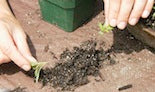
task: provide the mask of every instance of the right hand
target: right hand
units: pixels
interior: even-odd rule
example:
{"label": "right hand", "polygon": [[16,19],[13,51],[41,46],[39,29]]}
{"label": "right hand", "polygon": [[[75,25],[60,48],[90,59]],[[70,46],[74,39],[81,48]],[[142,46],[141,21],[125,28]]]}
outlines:
{"label": "right hand", "polygon": [[26,38],[26,35],[23,30],[20,24],[19,23],[12,14],[1,14],[0,17],[0,64],[4,63],[8,63],[8,62],[12,61],[20,67],[26,71],[30,70],[31,69],[30,62],[36,62],[36,59],[33,57],[32,56],[29,49]]}
{"label": "right hand", "polygon": [[123,30],[126,27],[128,23],[133,26],[136,25],[141,17],[143,18],[147,18],[149,15],[152,9],[154,2],[154,0],[104,0],[105,8],[105,14],[106,24],[110,24],[112,27],[116,27],[116,25],[119,29]]}

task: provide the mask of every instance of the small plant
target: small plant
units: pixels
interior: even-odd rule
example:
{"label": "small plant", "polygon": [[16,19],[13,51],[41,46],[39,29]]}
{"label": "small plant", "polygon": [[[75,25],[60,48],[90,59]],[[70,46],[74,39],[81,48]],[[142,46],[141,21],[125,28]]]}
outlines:
{"label": "small plant", "polygon": [[114,28],[112,26],[105,24],[99,23],[100,32],[98,33],[102,34],[106,32],[109,32],[113,30]]}
{"label": "small plant", "polygon": [[153,18],[155,18],[155,13],[153,13]]}
{"label": "small plant", "polygon": [[46,62],[31,62],[31,66],[34,71],[35,81],[38,82],[40,74],[41,69],[48,63]]}
{"label": "small plant", "polygon": [[[155,18],[155,12],[153,14],[153,18]],[[155,10],[155,6],[152,8]]]}

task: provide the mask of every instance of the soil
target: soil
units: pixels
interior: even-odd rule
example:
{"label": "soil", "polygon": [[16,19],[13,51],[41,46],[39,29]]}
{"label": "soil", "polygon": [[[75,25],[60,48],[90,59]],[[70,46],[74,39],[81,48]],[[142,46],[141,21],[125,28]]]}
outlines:
{"label": "soil", "polygon": [[25,89],[25,88],[18,87],[13,90],[9,92],[26,92]]}
{"label": "soil", "polygon": [[[96,14],[93,19],[86,24],[75,31],[71,33],[65,32],[57,27],[46,22],[42,20],[39,13],[39,9],[38,0],[8,0],[13,9],[14,13],[21,24],[23,28],[28,35],[28,41],[32,54],[40,61],[48,62],[47,67],[52,67],[56,66],[55,64],[59,63],[60,56],[67,47],[71,53],[73,51],[72,47],[79,46],[83,42],[92,39],[96,40],[97,44],[103,44],[104,51],[108,51],[112,54],[110,55],[116,62],[114,65],[104,64],[108,62],[106,61],[103,62],[103,68],[100,69],[101,76],[104,81],[103,82],[99,76],[95,77],[91,76],[88,77],[89,83],[85,85],[77,87],[74,92],[119,92],[119,88],[132,83],[132,88],[127,89],[121,92],[154,92],[155,88],[155,51],[134,38],[127,30],[120,31],[115,29],[114,31],[100,35],[97,33],[99,32],[98,23],[104,23],[104,19],[103,12],[99,11],[99,14]],[[59,91],[49,85],[42,87],[42,83],[35,83],[33,78],[28,76],[19,68],[13,63],[6,64],[0,65],[0,88],[14,89],[18,87],[22,87],[26,88],[26,92],[57,92]],[[102,4],[101,2],[98,5],[101,11]],[[103,1],[99,0],[98,1]]]}
{"label": "soil", "polygon": [[[155,9],[153,9],[150,15],[147,19],[141,19],[141,22],[148,27],[153,29],[154,31],[155,29]],[[154,6],[155,8],[155,3]]]}
{"label": "soil", "polygon": [[110,60],[114,60],[110,58],[109,53],[106,53],[102,48],[99,50],[96,49],[97,42],[92,40],[90,40],[83,42],[83,44],[79,47],[73,47],[75,48],[71,51],[70,52],[67,48],[60,56],[60,62],[62,62],[63,63],[59,63],[53,68],[43,69],[41,77],[42,75],[41,81],[42,81],[44,85],[48,83],[54,87],[61,87],[63,91],[64,90],[73,90],[78,87],[85,84],[89,83],[88,76],[92,75],[93,76],[99,76],[99,70],[102,66],[103,61],[107,60],[106,59]]}

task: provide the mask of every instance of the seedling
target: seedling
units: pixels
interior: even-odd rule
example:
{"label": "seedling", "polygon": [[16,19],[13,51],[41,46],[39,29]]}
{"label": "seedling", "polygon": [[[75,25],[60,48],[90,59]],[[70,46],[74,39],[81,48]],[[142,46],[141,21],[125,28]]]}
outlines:
{"label": "seedling", "polygon": [[[153,14],[153,18],[155,18],[155,12]],[[155,10],[155,6],[152,8]]]}
{"label": "seedling", "polygon": [[41,69],[48,63],[46,62],[31,62],[31,66],[34,71],[35,81],[37,83],[39,79]]}
{"label": "seedling", "polygon": [[155,18],[155,13],[153,13],[153,18]]}
{"label": "seedling", "polygon": [[99,23],[100,32],[98,33],[102,34],[106,32],[109,32],[113,30],[114,28],[112,26],[105,24],[103,24]]}

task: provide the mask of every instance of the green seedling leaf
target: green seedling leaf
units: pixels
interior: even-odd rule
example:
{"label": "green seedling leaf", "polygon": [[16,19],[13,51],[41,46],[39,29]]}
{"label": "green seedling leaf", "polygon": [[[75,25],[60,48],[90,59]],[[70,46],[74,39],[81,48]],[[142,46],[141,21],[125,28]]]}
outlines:
{"label": "green seedling leaf", "polygon": [[155,13],[153,13],[153,18],[155,18]]}
{"label": "green seedling leaf", "polygon": [[105,28],[100,22],[99,25],[100,31],[104,31],[105,29]]}
{"label": "green seedling leaf", "polygon": [[113,30],[113,27],[109,25],[104,24],[104,25],[100,23],[99,24],[100,32],[98,33],[102,34],[106,32],[109,32]]}
{"label": "green seedling leaf", "polygon": [[[153,18],[155,18],[155,12],[153,14]],[[155,10],[155,6],[152,8]]]}
{"label": "green seedling leaf", "polygon": [[31,62],[31,66],[32,68],[35,72],[34,73],[36,83],[37,82],[38,82],[40,74],[41,69],[48,63],[46,62]]}

